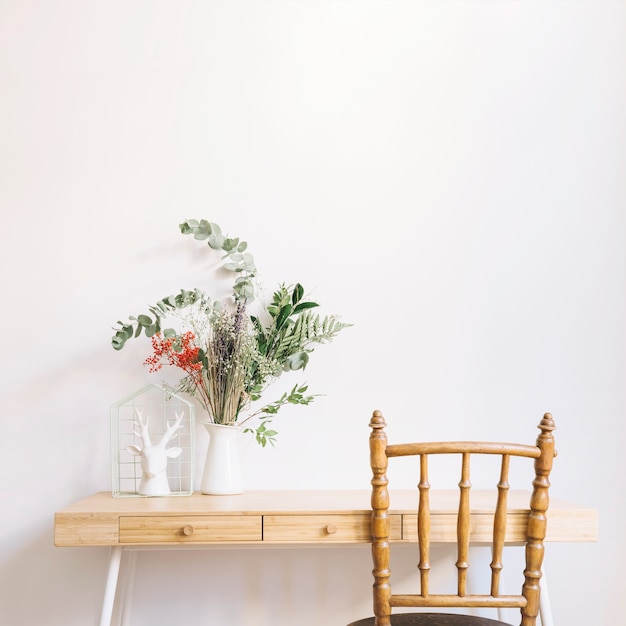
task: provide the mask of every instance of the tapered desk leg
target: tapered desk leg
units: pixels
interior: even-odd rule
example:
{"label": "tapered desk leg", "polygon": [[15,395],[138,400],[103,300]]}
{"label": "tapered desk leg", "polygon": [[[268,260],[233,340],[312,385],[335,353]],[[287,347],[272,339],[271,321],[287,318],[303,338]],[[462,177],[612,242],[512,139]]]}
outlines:
{"label": "tapered desk leg", "polygon": [[546,578],[545,569],[542,572],[541,584],[540,603],[539,609],[542,626],[554,626],[548,587],[548,582]]}
{"label": "tapered desk leg", "polygon": [[123,553],[123,546],[113,546],[110,551],[108,571],[100,620],[100,626],[111,626],[111,622],[116,593],[121,561]]}
{"label": "tapered desk leg", "polygon": [[121,613],[120,626],[130,626],[132,600],[134,589],[135,578],[137,558],[137,551],[128,549],[127,553],[126,562],[124,567],[123,594],[121,601]]}

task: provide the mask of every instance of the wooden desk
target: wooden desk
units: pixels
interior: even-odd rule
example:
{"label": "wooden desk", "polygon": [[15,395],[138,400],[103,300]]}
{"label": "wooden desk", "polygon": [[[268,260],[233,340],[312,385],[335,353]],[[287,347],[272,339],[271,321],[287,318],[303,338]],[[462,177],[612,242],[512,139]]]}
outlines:
{"label": "wooden desk", "polygon": [[[295,491],[251,491],[237,496],[208,496],[195,493],[188,497],[113,498],[110,493],[98,493],[79,501],[55,514],[55,546],[112,546],[100,626],[110,625],[122,556],[125,550],[186,545],[201,547],[231,544],[241,546],[251,545],[362,544],[370,542],[370,490]],[[546,541],[587,542],[598,540],[597,511],[551,497]],[[415,543],[417,534],[416,527],[417,490],[395,491],[390,492],[390,513],[392,541],[398,543]],[[459,491],[432,491],[430,495],[432,542],[456,542],[456,514]],[[475,490],[471,494],[472,541],[476,544],[490,543],[495,493]],[[525,523],[528,516],[529,492],[510,491],[506,541],[510,545],[523,544]],[[542,626],[552,625],[547,590],[543,584],[542,603]]]}

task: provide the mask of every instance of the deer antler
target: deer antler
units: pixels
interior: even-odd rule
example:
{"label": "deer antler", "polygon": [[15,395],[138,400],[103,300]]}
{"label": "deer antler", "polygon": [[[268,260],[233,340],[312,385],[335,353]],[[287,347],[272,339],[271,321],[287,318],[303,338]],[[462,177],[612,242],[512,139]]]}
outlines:
{"label": "deer antler", "polygon": [[167,423],[167,428],[160,441],[158,445],[159,447],[164,449],[166,444],[177,434],[176,431],[184,426],[181,424],[184,414],[184,412],[176,413],[176,419],[173,425],[170,426],[169,421]]}
{"label": "deer antler", "polygon": [[141,440],[144,448],[151,445],[148,426],[149,420],[147,416],[145,422],[143,421],[142,416],[142,410],[135,408],[134,410],[136,419],[134,424],[139,427],[140,431],[141,432],[133,431],[136,436]]}

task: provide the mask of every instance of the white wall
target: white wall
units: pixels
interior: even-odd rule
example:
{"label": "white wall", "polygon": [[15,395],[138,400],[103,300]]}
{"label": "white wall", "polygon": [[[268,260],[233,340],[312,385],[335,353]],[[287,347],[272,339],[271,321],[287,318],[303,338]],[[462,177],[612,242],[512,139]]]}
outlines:
{"label": "white wall", "polygon": [[[283,411],[278,448],[248,451],[247,488],[360,488],[367,485],[367,422],[374,407],[385,411],[391,437],[445,438],[455,436],[534,439],[536,422],[549,409],[556,418],[559,454],[553,477],[553,493],[600,509],[602,539],[596,544],[550,545],[547,559],[556,624],[616,624],[624,578],[626,507],[624,446],[625,315],[624,198],[626,2],[204,1],[1,0],[0,5],[0,176],[2,296],[0,622],[12,626],[84,626],[97,621],[105,572],[106,549],[59,549],[52,546],[53,512],[94,491],[109,489],[109,405],[153,379],[141,364],[149,346],[141,341],[116,354],[109,345],[112,325],[181,287],[213,286],[202,250],[178,234],[177,223],[188,217],[206,217],[248,240],[269,291],[280,281],[301,281],[329,311],[338,313],[355,326],[315,353],[306,377],[313,391],[326,394],[310,407]],[[370,611],[369,553],[365,547],[339,550],[232,550],[144,555],[140,561],[133,626],[179,624],[262,626],[339,626]]]}

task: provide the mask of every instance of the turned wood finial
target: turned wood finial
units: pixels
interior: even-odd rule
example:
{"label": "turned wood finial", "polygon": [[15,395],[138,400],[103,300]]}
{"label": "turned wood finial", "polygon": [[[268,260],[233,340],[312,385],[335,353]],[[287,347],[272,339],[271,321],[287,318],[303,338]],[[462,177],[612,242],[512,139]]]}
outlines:
{"label": "turned wood finial", "polygon": [[556,429],[555,423],[553,417],[551,413],[545,413],[538,427],[542,432],[547,434],[550,433]]}
{"label": "turned wood finial", "polygon": [[537,439],[537,445],[542,448],[549,446],[553,448],[552,455],[553,458],[557,456],[557,452],[554,448],[554,440],[553,431],[557,429],[551,413],[545,413],[537,428],[541,431]]}
{"label": "turned wood finial", "polygon": [[380,485],[387,484],[387,479],[385,474],[388,464],[388,460],[386,455],[387,437],[385,430],[386,424],[385,420],[380,410],[374,410],[369,423],[371,430],[369,437],[370,457],[370,462],[373,473],[373,480],[372,484]]}
{"label": "turned wood finial", "polygon": [[374,410],[370,421],[369,426],[373,429],[381,429],[386,427],[386,423],[381,411],[379,410]]}

